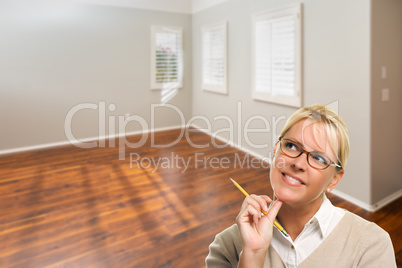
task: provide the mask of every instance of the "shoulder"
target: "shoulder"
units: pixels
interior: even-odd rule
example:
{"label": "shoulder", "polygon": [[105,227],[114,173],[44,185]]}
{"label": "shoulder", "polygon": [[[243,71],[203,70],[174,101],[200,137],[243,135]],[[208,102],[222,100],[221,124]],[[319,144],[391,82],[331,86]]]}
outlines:
{"label": "shoulder", "polygon": [[370,237],[374,237],[375,239],[389,237],[388,233],[379,226],[376,224],[348,211],[346,211],[343,221],[348,227],[349,230],[354,233],[359,234],[358,237],[362,238],[362,236],[366,237],[366,234],[370,234],[369,238]]}
{"label": "shoulder", "polygon": [[390,267],[396,267],[394,251],[390,237],[388,233],[376,224],[368,221],[350,212],[346,211],[341,220],[321,245],[303,262],[301,267],[361,267],[365,268]]}
{"label": "shoulder", "polygon": [[395,267],[395,258],[394,251],[391,239],[388,233],[375,223],[366,220],[346,210],[344,222],[348,225],[343,227],[347,230],[349,243],[354,246],[354,257],[361,267],[375,267],[374,264],[376,265],[382,263],[383,267]]}
{"label": "shoulder", "polygon": [[219,267],[237,267],[237,263],[239,259],[239,255],[242,249],[242,243],[240,235],[238,228],[236,224],[235,224],[221,232],[216,235],[214,241],[210,244],[209,249],[209,253],[206,260],[207,267],[215,267],[219,265]]}

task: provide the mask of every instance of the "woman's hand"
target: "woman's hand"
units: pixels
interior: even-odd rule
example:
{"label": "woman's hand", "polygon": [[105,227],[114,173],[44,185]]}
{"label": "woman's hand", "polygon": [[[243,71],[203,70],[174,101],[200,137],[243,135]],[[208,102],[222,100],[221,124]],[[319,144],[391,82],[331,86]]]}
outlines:
{"label": "woman's hand", "polygon": [[[240,256],[239,267],[246,267],[242,264],[247,264],[248,267],[262,267],[265,259],[265,257],[271,242],[273,230],[273,224],[280,208],[281,208],[282,202],[277,199],[268,212],[268,208],[267,204],[273,201],[267,196],[249,195],[251,196],[246,197],[242,205],[241,210],[236,220],[240,233],[243,245],[243,249]],[[267,212],[267,215],[263,215],[261,211]]]}

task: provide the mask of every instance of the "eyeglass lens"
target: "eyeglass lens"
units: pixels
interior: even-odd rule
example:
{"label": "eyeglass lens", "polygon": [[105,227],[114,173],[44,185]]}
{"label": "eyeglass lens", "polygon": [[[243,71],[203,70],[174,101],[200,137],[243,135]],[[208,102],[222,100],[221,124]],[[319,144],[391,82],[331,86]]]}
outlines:
{"label": "eyeglass lens", "polygon": [[[310,165],[315,168],[320,169],[324,169],[328,167],[331,163],[332,161],[325,155],[321,153],[312,151],[314,152],[308,152],[307,155],[307,160]],[[284,153],[290,157],[295,158],[301,155],[301,154],[306,151],[304,150],[296,143],[290,140],[284,139],[281,142],[281,149],[283,153]]]}

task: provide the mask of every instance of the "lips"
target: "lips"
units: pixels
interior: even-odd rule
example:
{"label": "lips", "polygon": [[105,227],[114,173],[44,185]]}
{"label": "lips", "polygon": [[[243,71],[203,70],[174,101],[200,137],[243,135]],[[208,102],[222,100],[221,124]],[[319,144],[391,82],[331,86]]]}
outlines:
{"label": "lips", "polygon": [[306,184],[300,179],[299,178],[288,174],[282,173],[282,177],[284,181],[288,184],[292,186],[301,186]]}

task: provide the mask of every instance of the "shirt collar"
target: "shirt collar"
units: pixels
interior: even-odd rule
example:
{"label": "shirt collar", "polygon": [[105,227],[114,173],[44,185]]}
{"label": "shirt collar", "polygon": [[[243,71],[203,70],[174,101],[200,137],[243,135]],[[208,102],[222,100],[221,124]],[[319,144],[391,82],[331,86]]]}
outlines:
{"label": "shirt collar", "polygon": [[331,219],[334,213],[336,208],[335,208],[326,196],[324,193],[323,199],[323,203],[322,203],[320,208],[312,218],[307,224],[311,223],[312,222],[317,221],[317,222],[319,226],[319,230],[321,231],[321,235],[325,237],[327,234],[329,227]]}

